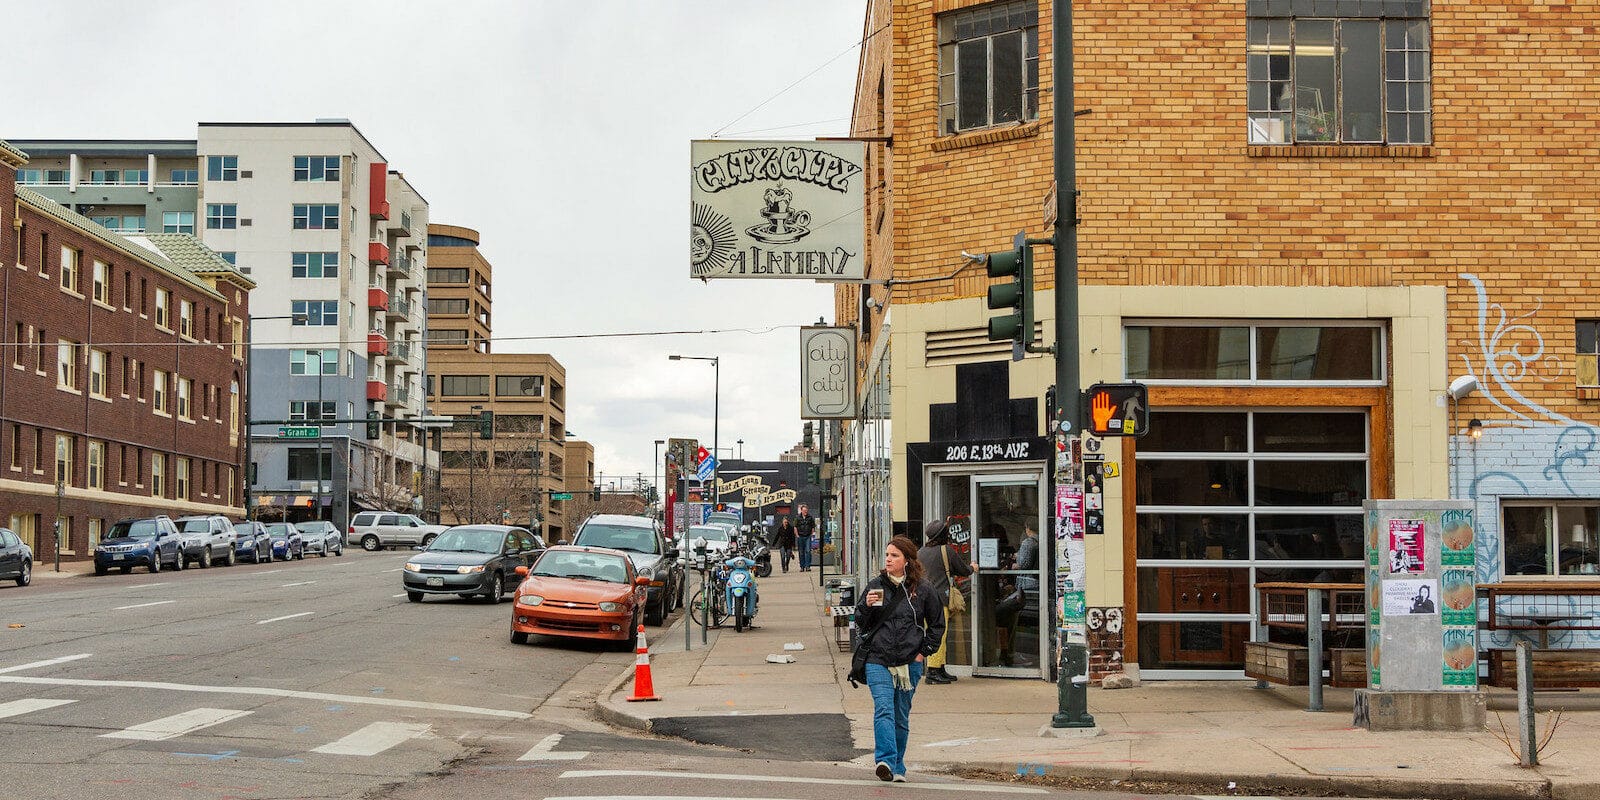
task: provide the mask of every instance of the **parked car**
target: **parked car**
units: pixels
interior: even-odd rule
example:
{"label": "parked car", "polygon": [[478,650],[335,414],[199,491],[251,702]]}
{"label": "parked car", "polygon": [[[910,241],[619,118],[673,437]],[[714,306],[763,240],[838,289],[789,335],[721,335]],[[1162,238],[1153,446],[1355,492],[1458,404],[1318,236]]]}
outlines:
{"label": "parked car", "polygon": [[257,564],[271,560],[272,556],[271,536],[262,522],[247,520],[235,524],[236,537],[235,548],[236,557],[242,559],[247,558],[253,563]]}
{"label": "parked car", "polygon": [[355,515],[350,522],[345,543],[350,546],[360,546],[371,553],[392,546],[428,546],[438,534],[445,530],[446,526],[429,524],[414,515],[391,512],[365,511]]}
{"label": "parked car", "polygon": [[668,546],[659,523],[654,518],[616,514],[596,514],[584,521],[571,544],[578,546],[609,548],[627,553],[636,572],[649,578],[649,601],[645,613],[647,624],[660,626],[682,600],[684,568],[676,550]]}
{"label": "parked car", "polygon": [[304,559],[303,541],[300,532],[293,523],[282,522],[266,523],[266,528],[270,537],[271,549],[271,559],[278,560]]}
{"label": "parked car", "polygon": [[[721,561],[721,555],[729,549],[734,534],[727,525],[717,524],[690,525],[684,535],[684,540],[691,549],[690,559],[694,561],[697,557],[692,551],[695,542],[702,537],[706,540],[707,557],[714,563]],[[696,560],[695,567],[701,566]]]}
{"label": "parked car", "polygon": [[126,574],[136,566],[146,566],[152,574],[159,572],[163,566],[170,564],[175,569],[183,569],[182,537],[175,524],[168,516],[161,516],[119,520],[110,527],[95,550],[94,567],[96,575],[104,575],[114,566]]}
{"label": "parked car", "polygon": [[216,560],[231,567],[235,562],[235,530],[231,521],[219,515],[181,517],[174,521],[183,535],[183,556],[187,564],[197,564],[202,568],[207,568]]}
{"label": "parked car", "polygon": [[425,594],[456,594],[466,597],[480,595],[492,603],[499,603],[513,590],[518,580],[514,568],[531,566],[545,549],[541,539],[524,529],[501,525],[463,525],[448,528],[408,560],[402,572],[403,586],[410,602],[421,602]]}
{"label": "parked car", "polygon": [[612,549],[563,545],[548,548],[531,569],[519,566],[516,573],[525,577],[515,590],[510,639],[514,644],[526,644],[530,634],[605,640],[620,652],[630,649],[647,602],[650,578],[636,573],[628,553]]}
{"label": "parked car", "polygon": [[18,586],[25,587],[30,585],[32,576],[33,554],[31,548],[21,541],[20,537],[10,529],[0,528],[0,579],[14,579]]}
{"label": "parked car", "polygon": [[343,537],[333,523],[323,520],[315,520],[295,524],[301,534],[304,554],[315,553],[325,558],[331,553],[337,556],[342,556],[344,545]]}

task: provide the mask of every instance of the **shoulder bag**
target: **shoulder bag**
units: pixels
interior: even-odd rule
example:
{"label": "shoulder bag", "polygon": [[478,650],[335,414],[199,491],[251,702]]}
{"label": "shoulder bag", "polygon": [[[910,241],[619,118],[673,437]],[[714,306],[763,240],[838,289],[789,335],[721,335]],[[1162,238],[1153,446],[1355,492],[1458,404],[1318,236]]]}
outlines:
{"label": "shoulder bag", "polygon": [[873,636],[904,599],[906,593],[894,592],[884,589],[885,594],[890,595],[885,606],[884,611],[877,624],[859,636],[856,647],[852,654],[852,663],[847,677],[854,688],[867,682],[866,672],[867,656]]}
{"label": "shoulder bag", "polygon": [[948,545],[942,545],[941,551],[949,587],[946,606],[951,613],[964,613],[966,609],[966,603],[955,576],[950,573],[948,553]]}

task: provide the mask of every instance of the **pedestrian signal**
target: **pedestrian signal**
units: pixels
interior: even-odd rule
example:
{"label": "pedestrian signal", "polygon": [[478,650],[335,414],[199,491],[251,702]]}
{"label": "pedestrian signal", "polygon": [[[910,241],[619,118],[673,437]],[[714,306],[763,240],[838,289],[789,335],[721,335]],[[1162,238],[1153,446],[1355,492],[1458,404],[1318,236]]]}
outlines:
{"label": "pedestrian signal", "polygon": [[1083,417],[1088,421],[1087,432],[1097,436],[1141,436],[1149,431],[1149,408],[1147,386],[1136,383],[1096,384],[1088,388],[1083,395],[1086,412]]}

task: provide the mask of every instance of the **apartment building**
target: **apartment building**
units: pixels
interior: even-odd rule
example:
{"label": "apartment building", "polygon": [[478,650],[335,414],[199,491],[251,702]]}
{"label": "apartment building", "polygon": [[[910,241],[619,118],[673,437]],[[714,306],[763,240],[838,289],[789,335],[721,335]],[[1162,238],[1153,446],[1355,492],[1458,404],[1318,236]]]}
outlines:
{"label": "apartment building", "polygon": [[[1244,641],[1256,637],[1256,585],[1264,581],[1357,581],[1363,563],[1361,502],[1370,498],[1469,498],[1475,503],[1478,580],[1533,574],[1555,580],[1596,573],[1600,477],[1583,468],[1597,439],[1600,230],[1592,186],[1600,185],[1592,97],[1600,88],[1587,38],[1589,10],[1534,2],[1248,2],[1077,4],[1074,10],[1080,315],[1076,331],[1082,382],[1146,382],[1153,414],[1148,436],[1103,441],[1103,505],[1087,521],[1087,601],[1093,673],[1139,664],[1145,677],[1239,678]],[[1049,674],[1056,548],[1029,564],[1020,556],[1030,530],[1050,533],[1052,452],[1044,417],[1055,363],[1043,354],[1012,361],[1010,344],[986,339],[988,277],[959,253],[1006,250],[1017,230],[1042,239],[1053,185],[1052,12],[1049,0],[870,2],[867,7],[851,134],[866,140],[877,185],[864,212],[870,278],[919,282],[839,288],[834,317],[859,329],[863,416],[845,427],[843,501],[859,564],[869,564],[887,536],[946,519],[960,544],[992,562],[974,584],[970,624],[954,632],[951,672],[1036,677]],[[1056,345],[1051,249],[1039,247],[1037,311],[1043,344]],[[1022,588],[1025,608],[996,616],[997,604]]]}
{"label": "apartment building", "polygon": [[[428,305],[430,325],[427,341],[430,369],[425,386],[430,414],[455,417],[456,424],[443,432],[441,489],[434,509],[442,523],[503,522],[532,525],[547,537],[571,538],[568,501],[551,496],[564,492],[569,443],[565,427],[565,368],[548,354],[491,353],[492,319],[492,266],[479,250],[479,232],[462,226],[429,225]],[[493,414],[493,439],[483,439],[479,428],[484,414]]]}
{"label": "apartment building", "polygon": [[244,513],[242,391],[246,367],[243,333],[253,282],[189,234],[117,234],[96,220],[65,207],[28,186],[17,187],[17,173],[39,169],[22,151],[0,140],[0,263],[6,266],[0,285],[0,323],[8,342],[0,378],[0,496],[9,526],[34,548],[36,559],[86,559],[110,524],[120,518],[151,515],[220,514],[237,517]]}

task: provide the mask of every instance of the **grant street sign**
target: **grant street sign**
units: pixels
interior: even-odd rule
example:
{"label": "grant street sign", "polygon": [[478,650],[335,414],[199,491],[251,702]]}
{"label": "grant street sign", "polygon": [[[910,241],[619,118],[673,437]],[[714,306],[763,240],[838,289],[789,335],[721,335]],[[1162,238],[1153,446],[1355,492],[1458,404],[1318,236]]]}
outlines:
{"label": "grant street sign", "polygon": [[278,428],[279,433],[277,438],[286,439],[315,439],[319,438],[319,428],[315,426],[287,426]]}
{"label": "grant street sign", "polygon": [[562,501],[569,501],[573,499],[572,493],[562,492],[560,493],[551,493],[551,500]]}

